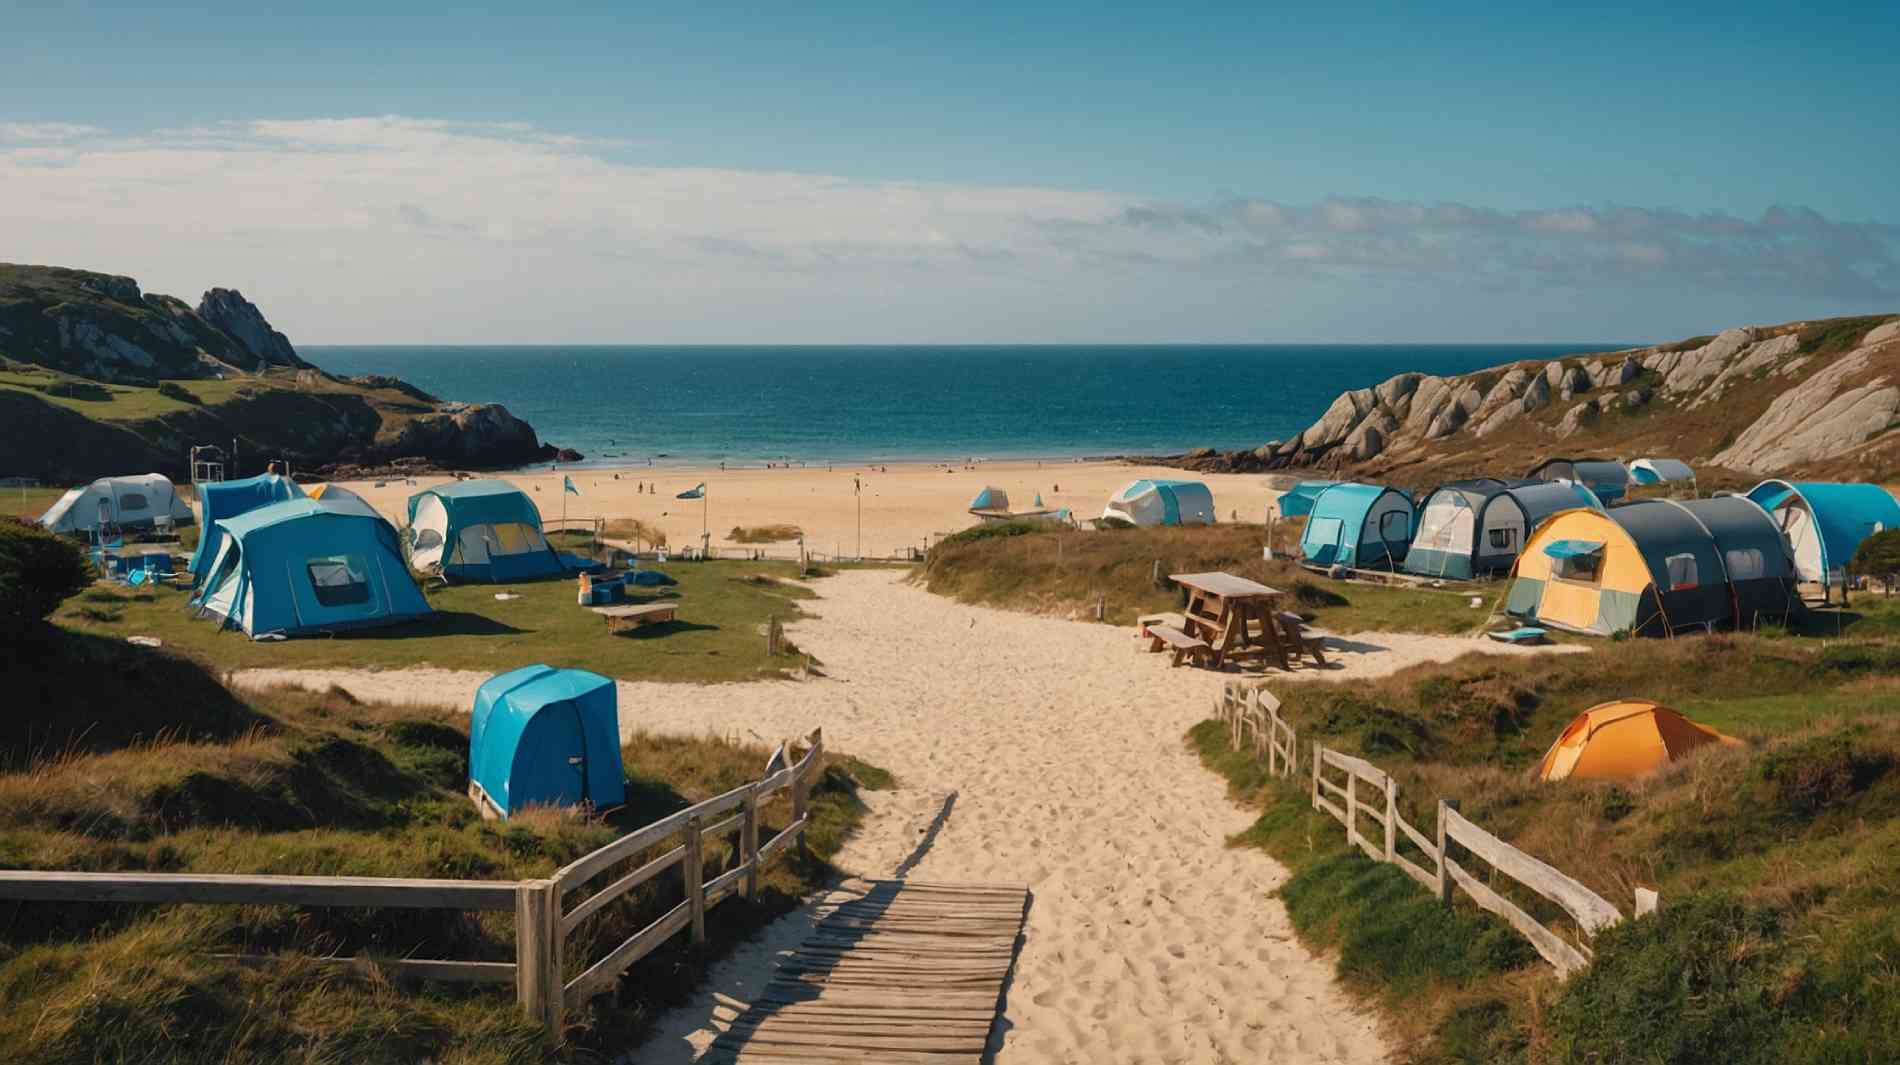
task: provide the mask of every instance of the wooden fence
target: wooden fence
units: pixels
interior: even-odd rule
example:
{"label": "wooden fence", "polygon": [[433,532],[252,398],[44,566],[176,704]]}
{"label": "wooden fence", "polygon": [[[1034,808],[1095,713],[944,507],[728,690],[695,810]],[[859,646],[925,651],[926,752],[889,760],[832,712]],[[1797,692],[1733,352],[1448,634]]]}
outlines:
{"label": "wooden fence", "polygon": [[[1568,875],[1503,841],[1462,816],[1456,800],[1438,800],[1434,830],[1430,835],[1405,821],[1399,809],[1397,781],[1367,760],[1327,749],[1315,740],[1310,746],[1308,794],[1312,806],[1343,823],[1348,840],[1374,861],[1392,864],[1449,905],[1459,888],[1478,906],[1501,917],[1528,940],[1561,974],[1567,975],[1589,964],[1588,943],[1572,944],[1454,859],[1453,845],[1489,864],[1493,871],[1555,904],[1574,920],[1586,940],[1623,917],[1617,908]],[[1279,716],[1279,701],[1269,693],[1230,684],[1220,697],[1220,719],[1229,726],[1231,747],[1266,758],[1270,774],[1290,779],[1298,768],[1296,732]],[[1638,888],[1634,908],[1637,916],[1653,911],[1659,902],[1655,891]],[[1407,844],[1420,858],[1409,856]]]}
{"label": "wooden fence", "polygon": [[[65,902],[276,905],[512,911],[516,913],[516,961],[488,962],[404,958],[374,960],[375,967],[397,978],[514,984],[521,1009],[558,1034],[565,1003],[609,990],[627,968],[679,932],[689,929],[693,944],[705,942],[705,912],[734,893],[754,897],[761,869],[790,846],[804,846],[810,788],[823,752],[822,731],[813,731],[800,758],[782,743],[767,763],[764,778],[689,807],[628,834],[558,870],[550,879],[515,881],[253,875],[94,873],[0,870],[0,899]],[[563,948],[568,935],[592,914],[674,866],[682,866],[685,900],[584,970],[575,980],[563,982]],[[780,791],[790,789],[793,821],[769,841],[759,842],[758,806]],[[734,832],[739,833],[738,860],[734,867],[708,882],[703,878],[705,841]],[[567,908],[563,901],[594,878],[678,836],[679,842]],[[342,969],[363,969],[372,963],[359,957],[323,957],[308,960]],[[247,965],[270,964],[269,955],[217,955]]]}

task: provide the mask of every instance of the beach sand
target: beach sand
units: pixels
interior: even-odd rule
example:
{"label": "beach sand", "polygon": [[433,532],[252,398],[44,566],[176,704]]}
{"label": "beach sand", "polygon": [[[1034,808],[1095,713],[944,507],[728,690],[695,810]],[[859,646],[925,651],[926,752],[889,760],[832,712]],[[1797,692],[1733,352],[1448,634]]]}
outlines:
{"label": "beach sand", "polygon": [[[808,549],[825,556],[893,557],[975,523],[967,506],[986,484],[1007,490],[1013,510],[1029,509],[1039,491],[1047,508],[1070,507],[1078,518],[1098,517],[1111,494],[1133,480],[1145,477],[1197,479],[1207,483],[1215,498],[1219,521],[1262,522],[1270,494],[1264,474],[1197,474],[1174,469],[1107,462],[983,462],[971,467],[916,463],[861,467],[750,468],[722,471],[715,467],[547,468],[497,475],[518,485],[536,503],[547,522],[563,514],[563,477],[571,477],[581,494],[564,497],[568,518],[636,518],[661,528],[674,547],[697,546],[704,520],[716,548],[746,550],[725,538],[735,526],[793,525],[805,531]],[[451,480],[438,474],[408,486],[404,480],[342,482],[400,525],[406,523],[406,499],[421,488]],[[703,481],[708,489],[703,520],[701,502],[674,498]],[[862,552],[858,548],[858,499],[854,496],[853,477],[862,478]],[[796,543],[760,545],[779,558],[796,553]],[[636,491],[641,483],[658,488],[658,495]]]}
{"label": "beach sand", "polygon": [[[1130,630],[967,606],[920,591],[895,571],[849,571],[814,584],[821,596],[789,634],[823,663],[826,678],[694,687],[644,682],[619,684],[621,728],[775,741],[822,725],[828,745],[894,771],[898,790],[863,793],[872,813],[837,862],[858,876],[1029,883],[1034,896],[1002,1023],[991,1034],[998,1063],[1221,1062],[1379,1062],[1389,1054],[1375,1021],[1336,986],[1331,963],[1300,946],[1273,891],[1286,871],[1260,851],[1224,845],[1253,819],[1182,744],[1186,728],[1207,717],[1228,674],[1168,666],[1165,656],[1137,654]],[[796,913],[718,966],[691,1005],[673,1012],[633,1061],[688,1062],[715,1034],[715,991],[743,1000],[768,979],[772,953],[798,941],[811,917]],[[235,675],[240,685],[341,686],[362,698],[467,706],[483,674],[422,669],[385,672],[251,670]],[[1508,648],[1457,637],[1360,634],[1339,654],[1329,681],[1368,677],[1473,651],[1516,655],[1572,648]]]}

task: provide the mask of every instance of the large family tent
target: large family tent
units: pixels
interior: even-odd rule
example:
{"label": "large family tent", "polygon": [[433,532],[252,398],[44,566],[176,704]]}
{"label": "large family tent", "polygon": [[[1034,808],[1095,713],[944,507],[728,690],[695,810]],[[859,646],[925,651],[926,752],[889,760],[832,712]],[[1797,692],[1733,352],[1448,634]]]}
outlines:
{"label": "large family tent", "polygon": [[1738,740],[1689,720],[1671,709],[1645,699],[1624,699],[1604,703],[1584,711],[1569,723],[1539,764],[1538,778],[1547,782],[1569,779],[1631,779],[1655,771],[1707,744],[1739,744]]}
{"label": "large family tent", "polygon": [[1530,479],[1572,481],[1586,485],[1603,504],[1614,503],[1627,494],[1631,477],[1629,469],[1619,462],[1611,460],[1555,458],[1548,460],[1529,471],[1525,476]]}
{"label": "large family tent", "polygon": [[1696,481],[1696,474],[1692,468],[1680,460],[1664,458],[1640,458],[1629,462],[1628,467],[1631,480],[1638,485],[1651,485],[1676,482],[1688,482],[1692,484]]}
{"label": "large family tent", "polygon": [[591,804],[597,811],[619,806],[625,803],[625,780],[620,751],[616,685],[611,679],[577,669],[555,669],[539,663],[498,675],[479,686],[472,709],[469,756],[471,794],[504,819],[530,806]]}
{"label": "large family tent", "polygon": [[202,482],[194,486],[198,497],[200,538],[188,565],[194,589],[202,585],[220,547],[223,533],[218,524],[224,519],[236,517],[265,506],[303,497],[305,492],[294,482],[278,474],[267,473],[249,478],[216,482]]}
{"label": "large family tent", "polygon": [[1688,630],[1752,626],[1759,618],[1784,616],[1801,608],[1785,541],[1765,511],[1745,498],[1731,496],[1689,501],[1650,500],[1600,511],[1581,509],[1562,512],[1546,520],[1531,535],[1515,567],[1506,607],[1511,614],[1563,629],[1605,635],[1623,632],[1663,636]]}
{"label": "large family tent", "polygon": [[417,493],[408,499],[408,518],[413,537],[410,564],[419,571],[437,567],[449,579],[483,582],[505,582],[541,578],[564,573],[564,564],[543,535],[539,511],[525,493],[501,480],[471,480],[443,484]]}
{"label": "large family tent", "polygon": [[1845,570],[1862,541],[1876,532],[1900,528],[1900,504],[1885,489],[1873,484],[1766,480],[1746,495],[1770,514],[1791,547],[1797,580],[1822,585],[1824,597],[1845,583]]}
{"label": "large family tent", "polygon": [[1331,480],[1308,480],[1299,482],[1283,493],[1274,501],[1273,506],[1279,517],[1286,518],[1305,516],[1311,513],[1314,502],[1325,489],[1342,482]]}
{"label": "large family tent", "polygon": [[1134,481],[1112,496],[1102,514],[1102,519],[1118,519],[1140,526],[1212,524],[1216,522],[1212,493],[1204,483],[1194,481],[1159,479],[1142,479]]}
{"label": "large family tent", "polygon": [[398,540],[388,523],[345,502],[299,498],[261,507],[217,523],[222,532],[217,556],[191,603],[206,615],[214,616],[254,637],[275,634],[291,636],[389,625],[432,613],[403,565]]}
{"label": "large family tent", "polygon": [[1354,568],[1395,568],[1404,560],[1413,533],[1414,513],[1411,499],[1400,490],[1372,484],[1342,482],[1325,488],[1314,501],[1302,534],[1301,552],[1304,562],[1321,566],[1339,565]]}
{"label": "large family tent", "polygon": [[150,528],[157,524],[189,524],[193,518],[190,506],[180,497],[171,481],[161,474],[151,474],[101,478],[89,484],[66,491],[39,519],[39,524],[56,533],[84,534],[106,527],[122,529]]}
{"label": "large family tent", "polygon": [[1495,479],[1479,479],[1441,484],[1423,499],[1404,569],[1413,574],[1462,580],[1509,571],[1531,530],[1555,512],[1578,507],[1596,508],[1600,505],[1587,488],[1573,482],[1535,481],[1508,482]]}

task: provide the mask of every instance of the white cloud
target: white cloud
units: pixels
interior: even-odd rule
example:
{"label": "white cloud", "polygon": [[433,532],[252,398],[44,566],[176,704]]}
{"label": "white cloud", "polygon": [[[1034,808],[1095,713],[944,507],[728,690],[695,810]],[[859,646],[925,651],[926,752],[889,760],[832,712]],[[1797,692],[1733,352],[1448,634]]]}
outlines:
{"label": "white cloud", "polygon": [[[1900,226],[1833,222],[1803,208],[1776,208],[1756,220],[1625,207],[1565,207],[1534,211],[1340,197],[1302,206],[1248,198],[1199,207],[1116,194],[1043,188],[864,181],[819,174],[644,166],[627,161],[627,142],[570,137],[518,122],[473,123],[384,116],[239,122],[120,138],[74,123],[0,123],[0,244],[8,258],[83,266],[136,276],[150,289],[188,295],[216,283],[241,287],[298,340],[784,340],[1141,338],[1160,328],[1183,340],[1325,328],[1304,309],[1362,300],[1365,283],[1437,285],[1460,293],[1527,286],[1574,295],[1632,285],[1737,301],[1767,290],[1811,297],[1790,318],[1830,300],[1891,299],[1900,294]],[[1436,313],[1437,297],[1419,300],[1419,313]]]}

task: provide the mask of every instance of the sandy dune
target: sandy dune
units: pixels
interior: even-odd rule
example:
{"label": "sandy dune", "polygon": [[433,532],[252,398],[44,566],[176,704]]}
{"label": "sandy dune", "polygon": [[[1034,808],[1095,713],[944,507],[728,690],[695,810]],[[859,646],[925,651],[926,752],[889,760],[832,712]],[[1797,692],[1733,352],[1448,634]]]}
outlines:
{"label": "sandy dune", "polygon": [[[866,795],[875,812],[840,861],[866,877],[913,873],[922,880],[1027,881],[1035,892],[1023,947],[995,1044],[1001,1063],[1219,1062],[1375,1062],[1387,1056],[1375,1023],[1334,985],[1329,964],[1296,943],[1281,905],[1268,896],[1285,872],[1258,851],[1227,849],[1222,842],[1251,820],[1181,745],[1185,728],[1206,716],[1226,676],[1196,669],[1169,669],[1163,656],[1138,655],[1126,630],[964,606],[918,591],[892,572],[850,572],[822,581],[814,617],[792,627],[791,635],[825,664],[828,679],[701,687],[621,683],[622,728],[779,738],[823,725],[830,743],[898,773],[900,790]],[[712,1037],[713,990],[743,999],[764,980],[772,950],[798,940],[808,917],[795,916],[721,966],[698,1001],[670,1016],[657,1037],[634,1056],[642,1062],[688,1061]],[[395,672],[246,671],[239,683],[340,684],[364,698],[467,705],[483,675],[432,670]],[[1376,676],[1418,661],[1499,648],[1450,637],[1361,635],[1332,678]]]}

